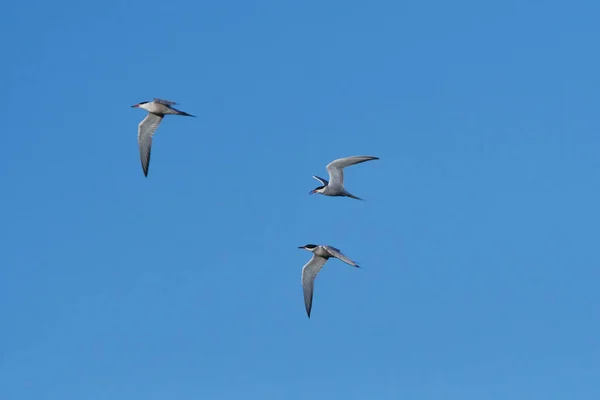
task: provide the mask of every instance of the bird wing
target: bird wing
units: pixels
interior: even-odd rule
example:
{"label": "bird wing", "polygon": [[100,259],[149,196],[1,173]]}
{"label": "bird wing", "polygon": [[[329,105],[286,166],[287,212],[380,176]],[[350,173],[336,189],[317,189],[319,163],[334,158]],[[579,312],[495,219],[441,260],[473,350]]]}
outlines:
{"label": "bird wing", "polygon": [[325,263],[326,263],[327,259],[313,254],[311,260],[303,267],[302,272],[302,284],[303,288],[305,305],[308,316],[310,319],[312,304],[314,284],[315,279],[317,275]]}
{"label": "bird wing", "polygon": [[358,268],[359,266],[357,263],[347,257],[343,254],[342,254],[340,250],[332,246],[331,246],[325,245],[327,246],[323,246],[331,255],[332,256],[350,265]]}
{"label": "bird wing", "polygon": [[141,162],[144,174],[147,178],[151,152],[152,139],[155,132],[162,120],[163,116],[151,113],[148,113],[145,119],[141,121],[138,127],[138,143],[139,145]]}
{"label": "bird wing", "polygon": [[332,185],[337,186],[343,186],[344,177],[343,170],[346,167],[356,164],[372,160],[376,160],[380,158],[377,157],[369,156],[353,156],[349,157],[337,159],[329,163],[326,167],[329,174],[330,180]]}
{"label": "bird wing", "polygon": [[323,186],[327,186],[328,185],[328,181],[322,178],[317,176],[314,176],[312,177],[319,181],[320,181]]}
{"label": "bird wing", "polygon": [[156,98],[152,99],[156,102],[167,106],[176,105],[177,103],[172,101]]}

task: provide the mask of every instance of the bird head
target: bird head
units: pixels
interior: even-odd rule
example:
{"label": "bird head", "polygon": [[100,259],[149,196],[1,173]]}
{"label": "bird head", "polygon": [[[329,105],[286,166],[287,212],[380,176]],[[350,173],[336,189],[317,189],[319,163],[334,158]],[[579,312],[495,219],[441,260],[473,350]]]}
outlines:
{"label": "bird head", "polygon": [[308,245],[297,247],[300,249],[304,249],[308,251],[314,251],[317,247],[317,245],[311,244],[306,244]]}
{"label": "bird head", "polygon": [[135,108],[145,108],[142,106],[148,103],[148,101],[144,101],[146,102],[143,102],[136,104],[130,107]]}
{"label": "bird head", "polygon": [[308,193],[310,194],[319,193],[323,192],[321,191],[326,187],[324,186],[320,186],[318,187],[313,190]]}

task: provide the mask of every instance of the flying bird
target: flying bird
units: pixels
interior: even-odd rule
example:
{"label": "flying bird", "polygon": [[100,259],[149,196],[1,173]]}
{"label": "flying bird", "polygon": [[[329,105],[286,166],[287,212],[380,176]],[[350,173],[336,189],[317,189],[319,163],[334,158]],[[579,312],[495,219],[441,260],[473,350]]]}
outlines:
{"label": "flying bird", "polygon": [[328,164],[326,168],[329,174],[329,182],[325,179],[316,176],[312,176],[323,184],[308,193],[310,194],[318,193],[329,196],[344,196],[360,200],[362,199],[351,194],[344,187],[344,168],[356,164],[372,160],[378,160],[378,157],[368,156],[353,156],[349,157],[337,159]]}
{"label": "flying bird", "polygon": [[312,305],[314,284],[315,278],[328,259],[332,257],[336,258],[354,267],[359,268],[359,265],[355,262],[343,255],[340,250],[332,246],[308,244],[297,248],[308,250],[313,253],[313,255],[309,262],[302,268],[302,283],[306,310],[309,318],[310,318]]}
{"label": "flying bird", "polygon": [[173,108],[177,103],[171,101],[155,98],[150,102],[146,101],[131,106],[134,108],[140,108],[149,112],[146,118],[142,120],[138,126],[138,140],[141,162],[144,174],[147,178],[150,160],[152,141],[155,132],[165,115],[178,115],[194,117],[195,116]]}

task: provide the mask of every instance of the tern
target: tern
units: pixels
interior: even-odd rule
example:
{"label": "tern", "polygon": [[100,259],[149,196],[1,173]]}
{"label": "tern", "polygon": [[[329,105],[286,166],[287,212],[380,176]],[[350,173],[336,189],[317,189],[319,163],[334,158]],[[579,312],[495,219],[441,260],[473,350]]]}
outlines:
{"label": "tern", "polygon": [[312,176],[323,184],[308,193],[310,194],[318,193],[329,196],[344,196],[359,200],[363,200],[362,199],[351,194],[344,187],[344,168],[356,164],[372,160],[378,160],[378,157],[368,156],[353,156],[349,157],[337,159],[328,164],[326,168],[329,174],[329,182],[325,179],[316,176]]}
{"label": "tern", "polygon": [[173,108],[177,103],[171,101],[155,98],[150,102],[146,101],[131,106],[134,108],[140,108],[149,112],[146,118],[142,120],[138,126],[138,141],[140,152],[141,162],[144,174],[147,178],[150,160],[152,141],[153,136],[160,123],[165,115],[178,115],[194,117],[195,116]]}
{"label": "tern", "polygon": [[315,278],[328,259],[332,257],[336,258],[356,268],[360,268],[358,264],[345,256],[340,250],[332,246],[326,245],[319,245],[309,244],[297,248],[304,249],[313,253],[313,255],[309,262],[302,268],[302,283],[306,310],[309,318],[310,318],[312,305],[314,284]]}

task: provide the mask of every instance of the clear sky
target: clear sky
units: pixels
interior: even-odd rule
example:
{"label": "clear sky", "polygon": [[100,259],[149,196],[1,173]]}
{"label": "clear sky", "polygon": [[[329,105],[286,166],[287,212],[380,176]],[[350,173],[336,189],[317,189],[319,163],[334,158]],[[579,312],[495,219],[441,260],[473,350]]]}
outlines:
{"label": "clear sky", "polygon": [[[0,398],[8,400],[311,399],[511,400],[600,399],[600,120],[599,1],[314,1],[34,1],[4,3],[0,18],[2,61],[0,65],[0,244]],[[157,97],[173,100],[197,118],[167,117],[156,133],[148,178],[143,177],[137,145],[137,125],[146,113],[130,106]],[[358,270],[331,259],[317,278],[311,320],[305,313],[299,273],[311,254],[296,247],[309,243],[334,245],[364,267]],[[310,195],[331,160],[349,155],[373,155],[381,158],[346,170],[346,188],[366,201]]]}

